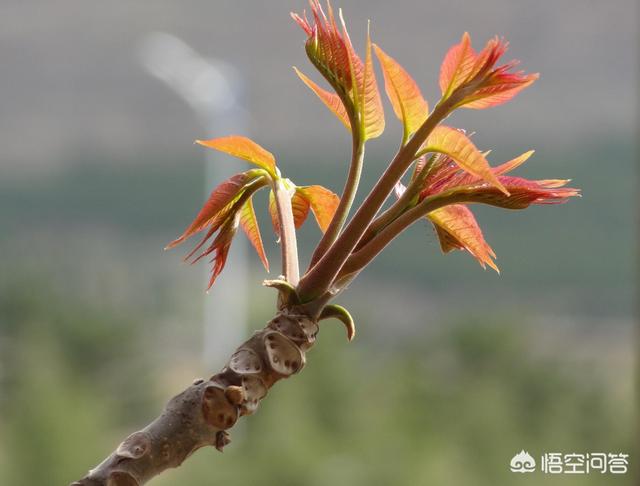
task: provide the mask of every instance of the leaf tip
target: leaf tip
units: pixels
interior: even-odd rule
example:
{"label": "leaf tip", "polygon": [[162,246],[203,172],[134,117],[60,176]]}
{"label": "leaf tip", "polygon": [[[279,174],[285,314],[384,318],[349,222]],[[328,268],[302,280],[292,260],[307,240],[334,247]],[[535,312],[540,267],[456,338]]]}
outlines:
{"label": "leaf tip", "polygon": [[356,332],[355,327],[349,327],[347,331],[347,338],[349,342],[352,342],[355,336]]}
{"label": "leaf tip", "polygon": [[510,197],[511,195],[510,193],[504,185],[503,185],[496,177],[494,181],[492,181],[496,188],[498,188],[505,196]]}
{"label": "leaf tip", "polygon": [[184,241],[184,238],[182,237],[179,238],[174,240],[166,245],[165,246],[163,249],[165,251],[169,250],[174,248],[180,244]]}
{"label": "leaf tip", "polygon": [[[489,257],[486,261],[487,265],[492,269],[499,275],[501,274],[500,270],[496,263],[490,258]],[[493,256],[495,259],[495,254]]]}
{"label": "leaf tip", "polygon": [[346,329],[348,342],[351,342],[354,338],[356,333],[354,320],[348,311],[344,307],[334,304],[330,304],[325,307],[320,314],[318,320],[321,320],[329,318],[336,318],[342,322]]}

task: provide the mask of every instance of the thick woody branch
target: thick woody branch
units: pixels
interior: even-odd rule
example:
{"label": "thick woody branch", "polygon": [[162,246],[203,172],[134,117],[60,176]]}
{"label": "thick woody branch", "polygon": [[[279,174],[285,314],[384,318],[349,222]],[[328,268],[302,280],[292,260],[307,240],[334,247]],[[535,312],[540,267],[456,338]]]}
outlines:
{"label": "thick woody branch", "polygon": [[213,446],[220,450],[231,441],[227,432],[241,416],[254,413],[270,388],[278,381],[299,372],[304,367],[306,351],[313,346],[319,329],[317,321],[304,314],[300,308],[282,309],[262,330],[256,332],[236,350],[223,370],[207,380],[198,380],[181,393],[170,400],[161,415],[145,428],[130,435],[102,462],[72,486],[140,486],[166,469],[177,467],[197,449],[207,446]]}

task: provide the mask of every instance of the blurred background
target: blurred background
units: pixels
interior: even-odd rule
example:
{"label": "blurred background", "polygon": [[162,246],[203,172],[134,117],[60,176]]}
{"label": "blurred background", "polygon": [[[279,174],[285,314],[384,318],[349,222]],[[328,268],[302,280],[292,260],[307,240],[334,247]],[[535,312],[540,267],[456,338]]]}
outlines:
{"label": "blurred background", "polygon": [[[211,449],[200,450],[181,468],[161,476],[153,484],[301,485],[546,484],[578,485],[633,484],[633,475],[519,475],[509,472],[510,457],[524,448],[536,458],[546,452],[625,452],[637,463],[636,403],[634,393],[637,202],[635,198],[638,70],[637,8],[634,0],[545,2],[500,0],[342,1],[355,47],[362,48],[367,18],[372,20],[372,39],[407,68],[432,104],[437,101],[439,64],[448,48],[467,30],[478,48],[493,34],[505,35],[527,72],[541,72],[541,80],[509,104],[489,110],[456,113],[447,123],[476,132],[474,140],[497,164],[533,147],[538,152],[519,173],[532,178],[572,178],[585,197],[557,207],[536,207],[517,214],[489,207],[476,210],[487,240],[495,249],[502,275],[482,270],[469,254],[442,255],[433,231],[425,224],[410,228],[339,299],[355,316],[359,336],[349,345],[338,325],[326,324],[303,374],[274,389],[257,414],[241,422],[223,456]],[[320,183],[340,193],[351,146],[346,131],[294,75],[292,64],[314,76],[303,50],[304,35],[288,16],[307,7],[304,1],[183,1],[125,2],[6,0],[0,4],[0,309],[0,484],[24,485],[65,484],[85,474],[127,435],[158,415],[165,401],[197,377],[210,375],[209,359],[222,363],[226,356],[202,358],[204,314],[230,328],[219,335],[246,335],[265,324],[274,310],[274,292],[259,285],[265,275],[254,255],[249,258],[247,322],[232,322],[224,302],[205,312],[205,289],[204,268],[181,263],[187,248],[164,253],[162,248],[189,223],[205,198],[205,152],[191,141],[225,135],[239,128],[276,154],[282,171],[299,184]],[[149,41],[158,31],[174,36],[200,56],[225,63],[238,103],[208,125],[145,60],[163,61],[162,49],[149,52]],[[387,132],[369,144],[361,194],[373,184],[396,149],[400,130],[387,103]],[[257,208],[275,277],[279,256],[263,205]],[[320,232],[309,222],[299,236],[306,259]],[[231,160],[221,157],[217,177],[232,173]],[[213,81],[194,85],[207,101]]]}

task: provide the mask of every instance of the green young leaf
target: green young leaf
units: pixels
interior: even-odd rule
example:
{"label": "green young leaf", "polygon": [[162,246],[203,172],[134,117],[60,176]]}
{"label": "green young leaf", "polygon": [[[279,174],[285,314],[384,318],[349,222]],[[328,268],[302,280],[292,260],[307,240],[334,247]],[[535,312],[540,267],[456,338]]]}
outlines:
{"label": "green young leaf", "polygon": [[299,304],[300,302],[299,298],[294,287],[290,283],[285,280],[279,279],[273,280],[264,280],[263,283],[264,286],[273,288],[277,289],[280,295],[282,302],[288,302],[292,304]]}
{"label": "green young leaf", "polygon": [[320,315],[318,320],[322,320],[330,318],[335,318],[341,321],[344,325],[346,329],[347,333],[348,340],[350,341],[354,338],[355,334],[355,324],[353,319],[349,312],[343,307],[339,305],[333,304],[329,304],[323,308]]}

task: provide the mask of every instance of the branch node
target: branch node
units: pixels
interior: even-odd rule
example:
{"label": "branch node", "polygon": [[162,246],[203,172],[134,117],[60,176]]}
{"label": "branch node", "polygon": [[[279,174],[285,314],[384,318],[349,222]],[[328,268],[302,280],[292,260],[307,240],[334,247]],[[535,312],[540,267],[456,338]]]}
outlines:
{"label": "branch node", "polygon": [[216,433],[215,442],[215,447],[219,452],[223,452],[224,447],[229,444],[230,444],[231,440],[230,435],[225,431],[219,431]]}

